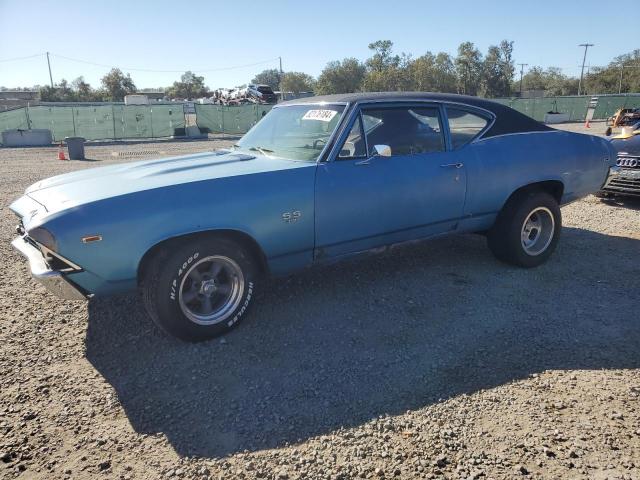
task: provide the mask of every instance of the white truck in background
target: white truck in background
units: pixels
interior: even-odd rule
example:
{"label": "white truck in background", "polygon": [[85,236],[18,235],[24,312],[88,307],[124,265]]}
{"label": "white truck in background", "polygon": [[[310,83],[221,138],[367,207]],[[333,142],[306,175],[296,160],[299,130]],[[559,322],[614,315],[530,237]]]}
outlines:
{"label": "white truck in background", "polygon": [[147,95],[139,94],[133,94],[129,95],[126,95],[124,98],[125,105],[149,105],[149,99]]}

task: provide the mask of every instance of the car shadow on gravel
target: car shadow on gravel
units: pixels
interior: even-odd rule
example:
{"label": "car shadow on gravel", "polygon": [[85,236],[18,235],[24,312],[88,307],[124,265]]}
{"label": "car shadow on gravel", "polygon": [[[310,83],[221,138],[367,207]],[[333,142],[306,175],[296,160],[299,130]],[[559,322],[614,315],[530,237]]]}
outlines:
{"label": "car shadow on gravel", "polygon": [[640,197],[636,197],[628,196],[627,197],[621,196],[616,197],[610,197],[601,199],[604,203],[609,205],[623,207],[635,210],[640,210]]}
{"label": "car shadow on gravel", "polygon": [[402,248],[377,256],[314,269],[284,280],[270,280],[249,318],[225,339],[199,344],[184,344],[161,333],[150,323],[135,296],[90,301],[86,357],[113,387],[133,428],[139,433],[163,433],[178,453],[187,456],[218,457],[247,449],[252,451],[278,447],[369,421],[379,415],[404,413],[450,397],[493,387],[548,369],[640,368],[640,326],[637,313],[640,241],[565,227],[559,249],[549,263],[532,270],[515,269],[495,261],[486,248],[484,238],[473,235],[446,238]]}

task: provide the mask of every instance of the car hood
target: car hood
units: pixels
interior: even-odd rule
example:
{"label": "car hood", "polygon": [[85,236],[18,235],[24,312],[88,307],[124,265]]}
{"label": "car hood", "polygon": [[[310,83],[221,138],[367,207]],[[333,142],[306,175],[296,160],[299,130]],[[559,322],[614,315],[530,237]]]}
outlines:
{"label": "car hood", "polygon": [[89,169],[57,176],[40,181],[27,188],[26,195],[43,206],[48,213],[52,213],[108,198],[146,190],[187,183],[218,179],[220,178],[307,167],[315,164],[271,158],[263,156],[230,151],[218,151],[218,152],[189,155]]}
{"label": "car hood", "polygon": [[612,138],[611,143],[617,151],[619,155],[630,156],[640,156],[640,134],[636,134],[629,137],[623,138]]}

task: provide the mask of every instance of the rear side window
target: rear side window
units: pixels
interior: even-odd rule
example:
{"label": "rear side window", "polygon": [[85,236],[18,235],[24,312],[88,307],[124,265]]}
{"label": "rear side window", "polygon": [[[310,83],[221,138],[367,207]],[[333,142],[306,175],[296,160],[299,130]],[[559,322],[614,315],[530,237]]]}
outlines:
{"label": "rear side window", "polygon": [[457,149],[467,144],[473,139],[487,126],[488,122],[486,118],[472,112],[456,108],[446,107],[449,124],[451,138],[452,148]]}

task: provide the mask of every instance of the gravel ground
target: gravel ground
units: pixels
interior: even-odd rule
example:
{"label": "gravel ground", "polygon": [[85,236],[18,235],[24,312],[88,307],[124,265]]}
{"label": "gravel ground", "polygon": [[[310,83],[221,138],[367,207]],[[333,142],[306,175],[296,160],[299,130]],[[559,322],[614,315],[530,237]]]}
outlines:
{"label": "gravel ground", "polygon": [[[557,252],[547,264],[530,271],[502,265],[490,255],[483,237],[471,235],[440,239],[343,264],[313,269],[288,279],[270,282],[252,313],[239,328],[222,339],[195,345],[181,343],[159,332],[144,313],[135,295],[81,302],[62,302],[29,279],[25,261],[9,247],[16,218],[5,207],[0,213],[0,461],[0,478],[232,479],[463,478],[531,478],[640,479],[640,327],[638,315],[640,260],[640,202],[606,202],[590,197],[563,208],[565,228]],[[0,149],[0,204],[4,207],[37,179],[89,166],[213,149],[232,140],[191,142],[164,142],[91,146],[87,152],[92,162],[60,162],[54,148]]]}

